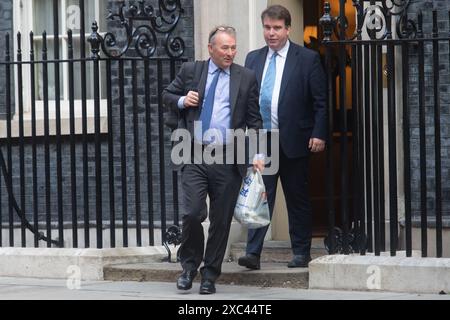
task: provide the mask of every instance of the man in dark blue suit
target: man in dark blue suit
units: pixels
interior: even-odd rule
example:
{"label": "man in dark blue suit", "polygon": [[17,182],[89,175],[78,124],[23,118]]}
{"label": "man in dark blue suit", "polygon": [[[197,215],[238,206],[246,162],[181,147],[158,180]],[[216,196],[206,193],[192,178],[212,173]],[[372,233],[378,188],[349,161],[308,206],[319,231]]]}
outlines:
{"label": "man in dark blue suit", "polygon": [[[325,147],[326,129],[326,80],[319,54],[314,51],[301,47],[289,40],[291,17],[287,9],[278,4],[267,8],[261,16],[267,46],[251,52],[247,56],[245,66],[255,71],[260,89],[260,110],[265,128],[268,132],[268,140],[277,138],[279,132],[279,169],[276,174],[263,176],[267,191],[270,212],[272,216],[275,201],[278,177],[280,177],[288,210],[289,231],[294,258],[288,263],[288,267],[307,267],[310,260],[310,252],[312,233],[312,213],[308,188],[308,167],[310,152],[322,152]],[[261,252],[268,227],[257,229],[250,229],[248,235],[246,255],[239,258],[238,264],[251,269],[259,269]]]}

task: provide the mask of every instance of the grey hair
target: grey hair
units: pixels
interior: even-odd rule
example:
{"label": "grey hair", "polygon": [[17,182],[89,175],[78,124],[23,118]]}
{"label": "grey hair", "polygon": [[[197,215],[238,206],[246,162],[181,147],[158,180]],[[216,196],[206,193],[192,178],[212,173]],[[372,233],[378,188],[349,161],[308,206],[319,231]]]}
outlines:
{"label": "grey hair", "polygon": [[216,34],[220,32],[225,33],[233,37],[234,38],[236,38],[236,31],[234,27],[224,25],[220,25],[211,30],[210,34],[209,32],[208,42],[209,44],[213,44]]}

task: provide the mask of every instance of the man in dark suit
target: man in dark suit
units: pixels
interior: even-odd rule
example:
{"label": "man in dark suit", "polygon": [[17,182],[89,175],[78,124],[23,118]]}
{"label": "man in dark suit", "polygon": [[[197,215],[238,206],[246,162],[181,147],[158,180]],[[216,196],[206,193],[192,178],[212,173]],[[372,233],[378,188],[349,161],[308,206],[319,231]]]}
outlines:
{"label": "man in dark suit", "polygon": [[[188,132],[191,139],[194,152],[207,150],[211,145],[219,146],[225,155],[233,146],[234,138],[231,130],[240,129],[258,129],[263,126],[258,103],[258,84],[253,71],[233,63],[236,52],[236,36],[234,28],[222,26],[216,28],[210,33],[208,48],[210,56],[209,61],[184,63],[174,81],[164,90],[163,97],[165,105],[178,115],[178,131]],[[200,294],[208,294],[215,293],[215,282],[221,273],[221,267],[224,257],[232,218],[242,179],[247,169],[245,163],[237,165],[236,161],[209,164],[204,161],[198,162],[199,154],[194,155],[195,160],[181,165],[183,197],[182,242],[179,253],[183,271],[177,281],[177,288],[181,290],[189,290],[202,260]],[[207,194],[210,201],[209,219],[210,223],[208,238],[205,251],[203,228],[201,224],[206,218],[205,210]],[[254,169],[264,169],[264,163],[258,160],[254,162]],[[210,140],[212,135],[214,141]]]}
{"label": "man in dark suit", "polygon": [[[312,233],[312,211],[308,193],[308,165],[310,152],[319,152],[324,150],[326,133],[326,79],[320,60],[319,54],[314,51],[301,47],[289,40],[291,17],[287,9],[278,5],[267,7],[261,16],[267,46],[247,54],[245,66],[255,71],[260,88],[260,108],[264,124],[264,129],[268,129],[268,140],[276,137],[275,133],[279,133],[279,170],[276,174],[263,176],[267,191],[270,214],[273,213],[278,178],[280,177],[288,210],[289,228],[293,258],[287,267],[306,267],[311,259],[310,252]],[[259,269],[261,252],[268,227],[248,231],[246,256],[239,257],[238,264],[251,269]]]}

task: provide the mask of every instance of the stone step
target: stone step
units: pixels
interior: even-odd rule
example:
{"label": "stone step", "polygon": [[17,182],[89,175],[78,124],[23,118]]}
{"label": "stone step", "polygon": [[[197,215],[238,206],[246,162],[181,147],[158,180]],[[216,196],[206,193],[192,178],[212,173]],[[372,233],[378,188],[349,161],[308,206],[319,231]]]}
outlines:
{"label": "stone step", "polygon": [[[216,284],[243,285],[265,287],[279,287],[307,289],[308,285],[309,277],[307,268],[287,268],[286,264],[276,263],[261,263],[261,270],[250,270],[239,266],[234,262],[224,262],[222,266],[222,273]],[[111,281],[149,281],[170,282],[175,289],[175,283],[182,270],[179,263],[158,262],[156,263],[146,263],[106,266],[104,269],[104,279]],[[193,282],[199,283],[201,277],[199,274]]]}
{"label": "stone step", "polygon": [[[292,252],[289,241],[266,241],[264,244],[260,270],[250,270],[237,265],[236,261],[240,256],[245,254],[245,242],[234,243],[231,247],[229,260],[223,263],[222,268],[222,273],[218,280],[217,284],[229,284],[268,287],[273,287],[308,288],[309,274],[308,268],[288,268],[286,264],[292,259]],[[104,269],[104,279],[112,281],[150,281],[171,282],[175,287],[175,283],[182,270],[179,263],[159,262],[147,263],[129,264],[106,266]],[[323,243],[323,238],[314,238],[312,242],[311,255],[313,259],[328,254]],[[200,282],[200,276],[199,275],[194,282]]]}
{"label": "stone step", "polygon": [[[285,263],[289,262],[292,258],[292,253],[291,246],[289,241],[265,241],[263,249],[261,256],[261,262],[276,263]],[[312,259],[314,259],[329,254],[326,250],[323,242],[323,238],[314,238],[312,242],[311,251],[311,255]],[[237,261],[239,257],[245,255],[246,242],[238,242],[231,245],[230,253],[230,257],[231,261]]]}

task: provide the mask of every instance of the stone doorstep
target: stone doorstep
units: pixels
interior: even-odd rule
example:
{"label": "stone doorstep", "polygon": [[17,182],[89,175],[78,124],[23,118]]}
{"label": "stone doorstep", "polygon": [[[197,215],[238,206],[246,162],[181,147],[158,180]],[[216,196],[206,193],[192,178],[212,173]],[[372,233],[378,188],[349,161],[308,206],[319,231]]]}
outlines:
{"label": "stone doorstep", "polygon": [[[250,270],[239,266],[234,262],[224,262],[222,266],[222,273],[217,282],[218,284],[241,285],[265,287],[279,287],[308,289],[308,268],[287,268],[286,264],[282,263],[261,263],[261,270]],[[104,279],[112,281],[150,281],[171,282],[175,286],[176,281],[182,270],[179,263],[147,263],[143,264],[133,264],[106,266],[104,269]],[[194,281],[198,283],[201,278],[199,274]]]}
{"label": "stone doorstep", "polygon": [[450,293],[450,258],[424,258],[420,257],[420,252],[413,252],[413,257],[406,257],[404,252],[399,252],[397,256],[393,257],[386,255],[378,256],[368,255],[364,256],[356,255],[336,255],[326,256],[316,259],[309,264],[309,288],[314,289],[339,290],[380,291],[402,292],[413,293],[430,293],[437,294],[441,292]]}
{"label": "stone doorstep", "polygon": [[[265,241],[263,249],[261,256],[261,262],[278,263],[285,263],[289,262],[292,258],[292,252],[290,242],[286,241],[278,241],[272,240],[270,241]],[[312,259],[314,259],[328,254],[323,243],[323,238],[314,238],[312,242],[311,253]],[[246,242],[239,242],[231,245],[230,255],[231,261],[237,261],[239,257],[245,255]]]}
{"label": "stone doorstep", "polygon": [[[246,242],[242,242],[232,243],[230,250],[230,259],[222,264],[222,273],[217,282],[219,284],[230,284],[266,287],[283,287],[308,289],[308,268],[288,268],[287,264],[292,258],[292,253],[289,241],[265,241],[264,246],[260,270],[251,270],[237,265],[237,258],[245,253]],[[182,270],[179,263],[139,263],[137,264],[112,265],[104,267],[104,279],[114,281],[158,281],[175,283]],[[323,244],[323,239],[313,239],[311,252],[313,259],[327,254]],[[174,249],[171,246],[172,258],[175,258],[178,247]],[[197,275],[195,282],[199,282],[201,277]]]}

